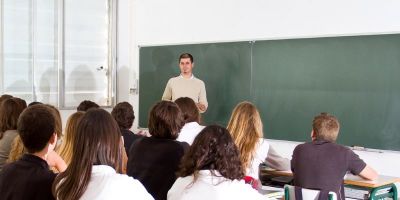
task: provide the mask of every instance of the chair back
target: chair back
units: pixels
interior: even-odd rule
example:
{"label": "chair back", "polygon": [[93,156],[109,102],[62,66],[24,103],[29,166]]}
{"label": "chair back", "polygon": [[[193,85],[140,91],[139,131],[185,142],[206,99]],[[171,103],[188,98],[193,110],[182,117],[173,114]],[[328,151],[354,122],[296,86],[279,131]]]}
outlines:
{"label": "chair back", "polygon": [[[307,200],[318,200],[319,198],[320,192],[319,190],[315,190],[303,188],[300,188],[301,194],[302,199]],[[296,197],[295,186],[290,185],[286,185],[284,186],[285,200],[300,200],[295,198]],[[337,200],[337,196],[335,192],[329,192],[328,195],[328,199],[331,200]]]}

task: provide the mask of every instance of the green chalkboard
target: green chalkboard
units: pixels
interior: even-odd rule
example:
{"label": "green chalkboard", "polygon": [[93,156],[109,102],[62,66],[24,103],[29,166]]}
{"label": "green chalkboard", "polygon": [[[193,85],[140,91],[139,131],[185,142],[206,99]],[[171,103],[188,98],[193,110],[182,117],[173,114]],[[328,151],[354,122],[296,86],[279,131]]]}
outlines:
{"label": "green chalkboard", "polygon": [[205,125],[214,123],[226,125],[233,108],[239,101],[247,100],[256,104],[260,111],[264,125],[264,138],[298,141],[309,141],[312,117],[321,112],[328,112],[336,115],[341,123],[341,129],[338,142],[345,145],[356,145],[379,149],[400,150],[400,34],[359,36],[279,40],[243,42],[144,47],[140,48],[139,111],[139,124],[142,128],[147,126],[148,111],[153,104],[160,100],[167,81],[171,77],[179,75],[178,58],[182,52],[191,52],[195,58],[194,74],[205,82],[209,104],[207,112],[202,116]]}

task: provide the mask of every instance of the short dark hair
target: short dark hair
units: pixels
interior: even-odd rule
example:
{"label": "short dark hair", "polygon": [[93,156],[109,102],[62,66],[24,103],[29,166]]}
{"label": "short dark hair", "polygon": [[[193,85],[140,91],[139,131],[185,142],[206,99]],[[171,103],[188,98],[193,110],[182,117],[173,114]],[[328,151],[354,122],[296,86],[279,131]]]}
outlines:
{"label": "short dark hair", "polygon": [[178,62],[182,61],[181,60],[181,59],[186,58],[190,58],[191,63],[195,62],[194,61],[193,56],[189,53],[184,53],[180,55]]}
{"label": "short dark hair", "polygon": [[131,104],[127,102],[120,102],[114,107],[111,113],[111,114],[118,124],[118,125],[120,128],[121,129],[129,129],[131,128],[135,118],[134,112],[133,108]]}
{"label": "short dark hair", "polygon": [[17,129],[17,126],[18,118],[25,108],[18,102],[16,98],[11,98],[4,100],[0,105],[0,139],[2,138],[5,131],[9,130],[13,130]]}
{"label": "short dark hair", "polygon": [[[243,178],[245,174],[244,169],[241,163],[239,155],[240,155],[239,151],[233,141],[229,132],[226,128],[216,125],[206,126],[197,136],[188,151],[182,159],[179,172],[177,173],[179,177],[184,177],[192,175],[195,177],[193,182],[197,181],[199,170],[210,170],[213,174],[215,170],[224,177],[231,180],[239,180]],[[214,174],[212,175],[219,176]]]}
{"label": "short dark hair", "polygon": [[31,106],[38,104],[44,104],[41,102],[34,101],[30,103],[29,102],[28,107]]}
{"label": "short dark hair", "polygon": [[336,117],[327,113],[320,113],[320,114],[314,117],[312,127],[317,140],[324,140],[330,142],[335,142],[339,133],[340,125]]}
{"label": "short dark hair", "polygon": [[194,122],[200,122],[200,114],[198,109],[195,103],[191,98],[187,97],[181,97],[177,99],[176,98],[175,102],[181,110],[185,123]]}
{"label": "short dark hair", "polygon": [[179,108],[175,103],[168,101],[160,101],[153,106],[150,112],[148,126],[150,134],[155,137],[159,138],[172,139],[176,139],[178,136],[180,131],[184,124],[183,117],[181,112]]}
{"label": "short dark hair", "polygon": [[44,105],[35,105],[30,107],[29,107],[22,112],[19,118],[17,128],[21,139],[25,147],[29,153],[33,153],[38,152],[44,149],[47,144],[55,131],[55,121],[54,117],[50,108]]}
{"label": "short dark hair", "polygon": [[77,110],[78,111],[82,111],[86,112],[88,110],[92,108],[99,108],[100,106],[94,102],[89,100],[85,100],[83,101],[78,105]]}

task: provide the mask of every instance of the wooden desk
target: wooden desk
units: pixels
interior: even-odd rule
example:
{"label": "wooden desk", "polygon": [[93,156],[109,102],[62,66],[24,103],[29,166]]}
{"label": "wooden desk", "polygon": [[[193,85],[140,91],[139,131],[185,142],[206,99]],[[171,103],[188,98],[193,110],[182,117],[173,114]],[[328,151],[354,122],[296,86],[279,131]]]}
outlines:
{"label": "wooden desk", "polygon": [[[379,199],[386,197],[394,196],[395,198],[393,199],[397,199],[397,190],[395,185],[393,184],[396,182],[400,182],[400,178],[396,177],[386,176],[383,175],[379,175],[378,179],[373,181],[366,180],[358,176],[352,175],[346,175],[344,179],[344,183],[346,187],[348,187],[367,190],[370,191],[371,195],[370,199],[372,200]],[[265,174],[275,176],[285,176],[292,177],[293,175],[291,171],[278,171],[273,169],[267,168],[263,168],[260,172],[261,174]],[[379,193],[379,190],[385,190],[383,189],[390,190],[391,190],[391,195],[388,196],[388,195],[380,197],[378,195],[374,195]]]}

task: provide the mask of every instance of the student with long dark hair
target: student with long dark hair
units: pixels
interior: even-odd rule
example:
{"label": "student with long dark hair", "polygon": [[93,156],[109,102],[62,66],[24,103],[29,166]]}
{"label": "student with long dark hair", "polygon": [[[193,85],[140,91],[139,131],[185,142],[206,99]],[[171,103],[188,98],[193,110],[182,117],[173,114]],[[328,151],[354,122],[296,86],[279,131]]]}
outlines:
{"label": "student with long dark hair", "polygon": [[71,162],[65,172],[59,174],[53,184],[53,189],[55,197],[60,200],[95,199],[153,199],[140,182],[130,177],[117,173],[121,171],[123,146],[122,145],[121,135],[118,125],[109,113],[105,110],[93,108],[87,111],[78,124],[76,132],[76,136],[73,141],[73,154]]}
{"label": "student with long dark hair", "polygon": [[239,152],[232,139],[228,131],[224,128],[216,125],[212,125],[203,129],[195,139],[189,150],[184,156],[178,174],[178,178],[168,193],[168,200],[198,200],[202,199],[213,200],[223,200],[227,199],[231,200],[248,199],[255,200],[262,199],[266,199],[249,185],[242,180],[244,176],[244,170],[239,157]]}
{"label": "student with long dark hair", "polygon": [[191,145],[192,144],[194,139],[197,135],[204,127],[205,126],[200,125],[200,113],[195,103],[191,98],[187,97],[182,97],[175,100],[175,102],[181,110],[182,112],[185,123],[181,130],[177,139],[179,141],[187,142],[187,143]]}

